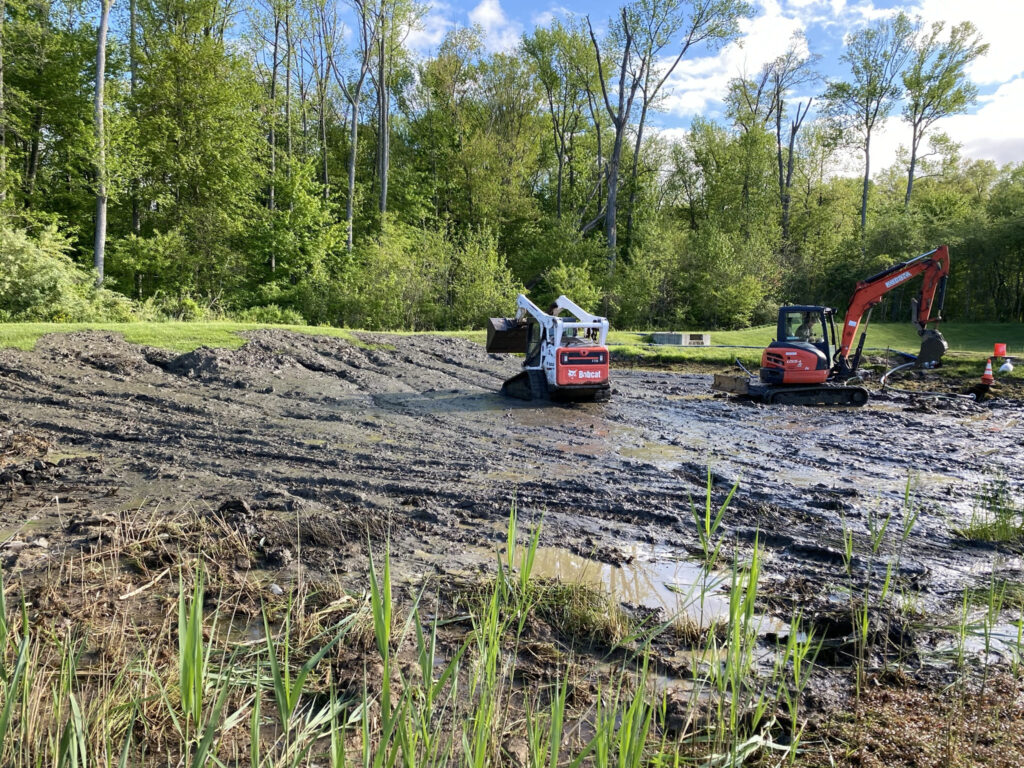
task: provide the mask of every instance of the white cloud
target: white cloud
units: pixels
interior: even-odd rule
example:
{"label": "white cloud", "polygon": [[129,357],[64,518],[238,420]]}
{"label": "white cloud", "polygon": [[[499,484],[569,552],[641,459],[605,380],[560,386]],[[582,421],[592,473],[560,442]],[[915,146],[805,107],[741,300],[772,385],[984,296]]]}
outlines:
{"label": "white cloud", "polygon": [[963,144],[965,154],[971,157],[992,159],[998,163],[1019,162],[1024,156],[1024,77],[1018,77],[998,87],[993,94],[980,98],[980,108],[973,114],[951,116],[937,123],[938,130],[946,131],[955,140]]}
{"label": "white cloud", "polygon": [[550,25],[556,18],[567,19],[575,16],[574,12],[565,6],[556,5],[540,12],[534,13],[531,18],[531,23],[536,27],[545,27]]}
{"label": "white cloud", "polygon": [[[962,144],[962,155],[975,159],[989,159],[1000,165],[1019,161],[1024,155],[1024,77],[1019,77],[999,87],[993,94],[983,97],[977,113],[952,116],[936,122],[930,133],[945,132],[955,141]],[[886,122],[885,126],[872,137],[872,152],[871,161],[873,172],[894,164],[900,146],[910,147],[910,127],[895,114]]]}
{"label": "white cloud", "polygon": [[417,54],[423,56],[428,55],[437,49],[447,32],[457,24],[449,16],[452,7],[442,2],[433,2],[418,26],[410,32],[407,41],[408,47]]}
{"label": "white cloud", "polygon": [[793,34],[804,30],[804,24],[801,20],[784,12],[776,0],[764,0],[762,13],[755,17],[740,21],[741,37],[714,55],[683,58],[666,85],[665,109],[671,114],[686,117],[720,110],[721,101],[726,93],[729,80],[742,74],[755,75],[764,64],[783,54],[789,45]]}
{"label": "white cloud", "polygon": [[685,142],[690,133],[689,129],[680,127],[666,127],[650,126],[648,129],[651,133],[663,139],[671,144],[681,143]]}
{"label": "white cloud", "polygon": [[523,26],[520,22],[509,19],[502,8],[499,0],[483,0],[468,13],[470,22],[480,26],[484,32],[484,44],[489,52],[509,51],[516,47],[523,31]]}
{"label": "white cloud", "polygon": [[1017,5],[998,0],[974,0],[969,5],[960,0],[921,0],[920,6],[907,10],[912,14],[919,14],[926,22],[945,21],[948,28],[963,21],[971,21],[978,29],[984,41],[991,45],[988,54],[975,62],[968,71],[972,78],[980,84],[991,84],[1000,83],[1024,73],[1024,50],[1020,38],[1020,12]]}

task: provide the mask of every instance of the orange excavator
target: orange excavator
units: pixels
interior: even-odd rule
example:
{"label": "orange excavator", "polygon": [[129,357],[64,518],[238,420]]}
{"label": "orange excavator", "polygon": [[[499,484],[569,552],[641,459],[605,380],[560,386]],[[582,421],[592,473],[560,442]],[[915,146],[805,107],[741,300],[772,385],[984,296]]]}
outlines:
{"label": "orange excavator", "polygon": [[[950,263],[948,249],[944,244],[934,250],[893,266],[858,283],[843,320],[841,334],[837,332],[834,309],[820,306],[784,306],[779,309],[777,338],[763,351],[759,377],[716,374],[712,389],[750,397],[774,404],[861,406],[868,401],[868,391],[855,383],[872,308],[879,304],[885,294],[919,275],[924,275],[920,295],[912,303],[912,315],[922,341],[915,363],[918,368],[936,368],[948,347],[940,331],[927,327],[940,321]],[[851,353],[858,329],[862,332],[855,352]]]}

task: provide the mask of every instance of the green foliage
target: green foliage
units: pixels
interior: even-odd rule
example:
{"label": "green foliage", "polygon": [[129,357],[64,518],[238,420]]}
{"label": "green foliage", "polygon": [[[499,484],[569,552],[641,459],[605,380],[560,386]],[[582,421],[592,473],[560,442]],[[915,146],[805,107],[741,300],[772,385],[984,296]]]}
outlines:
{"label": "green foliage", "polygon": [[0,227],[0,322],[29,322],[33,321],[72,322],[109,320],[126,321],[133,318],[132,303],[124,297],[110,291],[94,288],[94,276],[76,265],[69,255],[71,244],[52,227],[43,230],[35,240],[22,230],[12,230]]}
{"label": "green foliage", "polygon": [[954,529],[957,534],[967,539],[992,542],[1015,543],[1024,539],[1024,506],[1014,498],[1004,477],[985,482],[976,498],[970,521],[966,526]]}
{"label": "green foliage", "polygon": [[621,267],[616,287],[616,303],[618,308],[616,319],[616,327],[644,329],[673,326],[676,315],[676,272],[679,262],[679,242],[686,242],[683,236],[674,233],[659,238],[633,254],[630,260]]}
{"label": "green foliage", "polygon": [[451,280],[451,299],[443,327],[455,329],[473,329],[481,327],[492,314],[504,307],[514,304],[515,298],[522,288],[512,276],[497,248],[495,238],[485,230],[466,235],[454,250]]}
{"label": "green foliage", "polygon": [[[480,28],[451,28],[432,57],[412,57],[403,43],[420,10],[405,0],[386,3],[368,28],[377,57],[383,44],[385,89],[367,73],[357,118],[354,192],[348,197],[352,75],[359,72],[358,46],[341,40],[321,5],[287,0],[258,9],[217,0],[147,0],[136,5],[133,47],[128,12],[113,15],[108,55],[105,110],[109,214],[105,286],[138,302],[141,318],[210,319],[224,316],[395,329],[477,328],[488,314],[505,312],[521,283],[542,303],[563,292],[582,305],[605,312],[618,327],[733,328],[770,319],[779,301],[844,305],[855,283],[872,269],[947,242],[953,253],[946,314],[962,318],[1024,321],[1022,169],[963,159],[954,138],[932,132],[934,121],[967,107],[978,93],[964,73],[987,49],[969,22],[915,26],[903,13],[852,33],[841,55],[850,75],[817,100],[835,120],[807,119],[794,143],[792,185],[783,191],[786,119],[777,145],[775,109],[794,103],[810,72],[780,74],[781,58],[755,78],[732,81],[724,120],[695,117],[685,140],[646,130],[638,148],[632,142],[671,93],[643,61],[661,60],[692,26],[693,39],[712,49],[734,36],[748,6],[735,0],[713,0],[696,8],[673,2],[629,3],[623,9],[633,32],[631,67],[642,81],[622,126],[613,126],[605,106],[594,47],[585,23],[555,20],[535,28],[513,50],[490,53]],[[5,318],[129,317],[131,305],[110,293],[92,292],[73,264],[90,262],[96,183],[92,106],[96,47],[94,9],[66,1],[6,0],[3,33],[4,150],[0,170],[0,226],[37,232],[55,224],[66,237],[63,260],[33,256],[45,270],[18,278],[27,290],[0,307]],[[870,133],[903,91],[909,151],[892,167],[856,181],[847,177],[849,148],[867,149]],[[605,227],[613,153],[618,160],[617,266],[610,277]],[[616,12],[604,41],[606,85],[615,89],[624,29]],[[887,297],[875,316],[903,317],[911,295],[909,288]],[[387,206],[379,204],[385,155],[388,169]],[[346,209],[352,203],[354,247],[347,245]],[[912,199],[906,181],[915,167]]]}
{"label": "green foliage", "polygon": [[220,315],[208,305],[200,302],[188,295],[170,295],[158,293],[144,301],[139,308],[139,315],[148,320],[164,321],[166,320],[192,322],[208,321],[218,319]]}
{"label": "green foliage", "polygon": [[537,292],[535,300],[541,308],[545,308],[561,295],[566,295],[585,310],[592,312],[600,312],[601,291],[596,285],[589,269],[584,265],[566,263],[560,259],[557,264],[548,269],[545,273],[541,286]]}
{"label": "green foliage", "polygon": [[275,304],[270,304],[264,306],[252,307],[234,313],[235,318],[240,322],[277,325],[304,325],[304,318],[300,313],[292,309],[285,309]]}
{"label": "green foliage", "polygon": [[759,312],[768,298],[765,281],[758,280],[758,273],[751,270],[750,266],[757,263],[758,252],[749,250],[751,246],[735,236],[707,226],[690,239],[678,276],[677,289],[677,318],[684,325],[696,328],[736,328],[748,326],[763,312]]}
{"label": "green foliage", "polygon": [[485,231],[468,232],[460,238],[449,238],[442,232],[410,227],[395,223],[386,223],[380,238],[358,248],[346,273],[346,291],[339,297],[341,318],[347,326],[379,330],[396,329],[427,330],[441,328],[478,328],[489,315],[506,311],[521,288],[514,280],[497,251],[493,237]]}

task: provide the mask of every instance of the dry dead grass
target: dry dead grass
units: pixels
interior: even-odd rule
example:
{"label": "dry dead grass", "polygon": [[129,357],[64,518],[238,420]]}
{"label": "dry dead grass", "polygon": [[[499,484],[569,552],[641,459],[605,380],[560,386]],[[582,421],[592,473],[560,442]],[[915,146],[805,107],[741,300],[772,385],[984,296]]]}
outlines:
{"label": "dry dead grass", "polygon": [[928,686],[913,684],[905,686],[884,684],[869,687],[851,713],[836,713],[804,736],[807,750],[803,763],[809,766],[862,766],[866,768],[970,768],[974,766],[993,768],[1019,768],[1024,762],[1024,682],[1005,672],[989,680],[983,691],[977,683],[964,692],[937,682]]}

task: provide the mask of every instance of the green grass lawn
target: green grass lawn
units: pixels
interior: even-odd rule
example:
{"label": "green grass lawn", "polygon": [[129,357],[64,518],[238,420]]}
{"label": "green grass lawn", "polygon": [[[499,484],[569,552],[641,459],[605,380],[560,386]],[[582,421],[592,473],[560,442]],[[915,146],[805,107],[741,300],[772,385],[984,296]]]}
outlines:
{"label": "green grass lawn", "polygon": [[[645,344],[650,334],[642,332],[612,331],[609,336],[609,345],[617,356],[626,360],[662,364],[681,362],[698,362],[710,364],[729,364],[737,357],[746,364],[760,364],[760,350],[775,338],[775,325],[732,331],[711,331],[711,348],[668,347]],[[992,354],[994,342],[1007,343],[1009,356],[1020,355],[1024,366],[1024,324],[974,323],[943,323],[939,327],[950,346],[949,359],[967,362],[982,360]],[[869,326],[865,348],[871,350],[892,349],[916,354],[920,345],[915,326],[909,323],[874,323]],[[729,347],[753,347],[747,349]]]}

